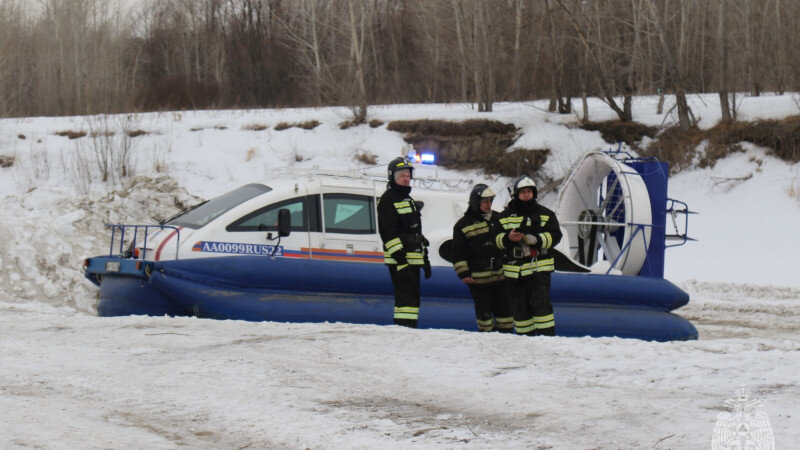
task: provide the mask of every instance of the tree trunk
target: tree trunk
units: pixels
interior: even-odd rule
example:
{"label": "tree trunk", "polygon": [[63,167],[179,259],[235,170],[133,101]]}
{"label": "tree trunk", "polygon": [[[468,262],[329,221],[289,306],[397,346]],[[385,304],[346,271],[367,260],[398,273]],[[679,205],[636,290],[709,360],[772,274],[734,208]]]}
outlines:
{"label": "tree trunk", "polygon": [[522,26],[522,0],[516,0],[514,17],[515,21],[514,32],[513,63],[511,68],[512,72],[512,92],[515,100],[521,100],[520,71],[520,45]]}
{"label": "tree trunk", "polygon": [[314,72],[313,76],[314,92],[314,96],[317,104],[321,103],[322,95],[322,87],[323,83],[322,78],[322,71],[321,54],[317,32],[318,22],[316,11],[317,0],[312,0],[307,3],[310,7],[310,13],[311,17],[310,21],[311,35],[312,40],[311,45],[311,49],[313,56],[313,68]]}
{"label": "tree trunk", "polygon": [[717,51],[718,65],[719,87],[719,94],[721,113],[721,118],[722,122],[732,122],[731,110],[728,99],[728,83],[727,78],[728,54],[727,50],[726,5],[728,0],[719,0],[720,4],[717,35]]}
{"label": "tree trunk", "polygon": [[493,105],[495,96],[494,87],[494,62],[491,56],[496,50],[493,46],[493,42],[489,30],[490,27],[487,6],[487,2],[481,1],[476,2],[478,10],[476,15],[478,19],[479,38],[476,44],[480,57],[479,59],[480,75],[479,83],[483,84],[482,89],[481,106],[480,111],[489,112],[493,111]]}
{"label": "tree trunk", "polygon": [[587,98],[587,94],[585,90],[583,90],[581,96],[583,112],[583,116],[580,121],[584,124],[588,123],[590,120],[588,102]]}
{"label": "tree trunk", "polygon": [[[607,94],[603,99],[608,105],[618,116],[620,121],[624,122],[628,122],[632,121],[632,115],[630,109],[630,101],[628,97],[624,98],[623,108],[620,108],[613,96]],[[629,103],[626,107],[625,102]]]}
{"label": "tree trunk", "polygon": [[349,0],[349,15],[351,38],[351,45],[353,60],[355,64],[356,79],[357,85],[356,102],[354,112],[354,122],[359,124],[366,122],[367,112],[367,99],[365,82],[364,78],[363,61],[363,42],[359,41],[354,10],[353,6],[354,0]]}
{"label": "tree trunk", "polygon": [[751,90],[751,95],[756,96],[760,96],[760,89],[756,75],[756,59],[753,39],[752,20],[752,9],[751,0],[744,0],[744,28],[745,38],[746,76],[747,82]]}
{"label": "tree trunk", "polygon": [[632,95],[626,94],[623,98],[623,117],[620,119],[625,122],[632,122]]}
{"label": "tree trunk", "polygon": [[691,112],[686,99],[686,93],[682,88],[675,93],[678,112],[679,125],[680,129],[686,131],[692,128],[693,121],[692,121],[690,116]]}
{"label": "tree trunk", "polygon": [[467,76],[467,58],[462,27],[462,22],[458,0],[452,0],[452,6],[454,17],[456,35],[460,59],[459,64],[460,87],[461,101],[463,102],[468,101]]}
{"label": "tree trunk", "polygon": [[776,10],[775,15],[775,33],[773,33],[774,38],[773,38],[777,45],[776,51],[777,69],[777,89],[779,94],[781,95],[785,92],[786,74],[786,64],[785,45],[783,37],[784,33],[782,21],[781,6],[781,0],[775,0],[775,6]]}
{"label": "tree trunk", "polygon": [[548,107],[548,112],[554,113],[557,112],[557,105],[558,101],[556,95],[551,95]]}
{"label": "tree trunk", "polygon": [[550,57],[552,65],[550,69],[551,95],[548,111],[552,113],[558,112],[561,108],[562,99],[561,97],[560,80],[561,76],[558,62],[559,56],[557,49],[558,38],[552,12],[550,6],[549,1],[545,1],[545,6],[547,13],[547,19],[550,43],[549,47],[550,51]]}
{"label": "tree trunk", "polygon": [[[666,31],[661,14],[656,9],[655,2],[648,2],[650,12],[662,49],[663,57],[666,68],[670,75],[672,85],[675,93],[678,112],[679,128],[685,131],[690,129],[693,125],[690,116],[689,107],[686,98],[686,94],[685,83],[683,73],[679,66],[672,48],[667,38]],[[682,50],[678,48],[678,54],[682,54]],[[684,39],[679,40],[685,43]]]}
{"label": "tree trunk", "polygon": [[572,112],[572,102],[571,97],[562,97],[560,94],[558,97],[558,112],[561,114],[568,114]]}

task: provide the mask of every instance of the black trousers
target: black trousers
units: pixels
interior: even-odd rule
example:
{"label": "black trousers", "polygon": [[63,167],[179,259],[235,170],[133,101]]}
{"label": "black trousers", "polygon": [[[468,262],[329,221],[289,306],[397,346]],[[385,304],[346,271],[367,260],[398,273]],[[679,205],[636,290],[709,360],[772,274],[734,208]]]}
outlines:
{"label": "black trousers", "polygon": [[388,265],[388,267],[395,294],[394,313],[394,324],[413,328],[417,328],[418,317],[420,304],[420,266],[410,265],[398,271],[395,265]]}
{"label": "black trousers", "polygon": [[552,304],[550,296],[551,272],[535,272],[534,274],[516,279],[506,278],[504,285],[511,304],[512,313],[514,318],[515,329],[518,334],[533,336],[538,335],[555,336],[555,324]]}
{"label": "black trousers", "polygon": [[479,331],[496,331],[509,333],[513,332],[513,321],[510,302],[502,283],[503,282],[484,285],[478,284],[469,285],[470,292],[474,301],[476,319]]}

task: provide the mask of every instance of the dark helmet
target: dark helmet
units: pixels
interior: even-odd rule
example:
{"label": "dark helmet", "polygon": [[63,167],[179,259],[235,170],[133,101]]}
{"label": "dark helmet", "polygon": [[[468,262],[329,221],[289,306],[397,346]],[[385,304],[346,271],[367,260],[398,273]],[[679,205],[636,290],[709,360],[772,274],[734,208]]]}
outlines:
{"label": "dark helmet", "polygon": [[488,198],[494,198],[496,195],[492,188],[485,184],[478,184],[473,187],[469,197],[469,209],[479,210],[481,201]]}
{"label": "dark helmet", "polygon": [[531,188],[533,193],[533,200],[536,200],[537,196],[537,188],[536,184],[533,179],[527,176],[523,176],[514,183],[513,190],[513,197],[518,198],[519,191],[525,188]]}
{"label": "dark helmet", "polygon": [[387,175],[389,181],[394,181],[394,174],[399,170],[409,169],[413,178],[413,166],[405,157],[399,157],[394,159],[388,164]]}

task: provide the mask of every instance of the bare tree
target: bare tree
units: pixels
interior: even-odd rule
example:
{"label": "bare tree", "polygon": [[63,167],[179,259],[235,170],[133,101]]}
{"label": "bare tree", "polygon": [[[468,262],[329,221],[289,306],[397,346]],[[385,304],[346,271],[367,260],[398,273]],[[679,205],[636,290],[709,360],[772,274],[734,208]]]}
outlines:
{"label": "bare tree", "polygon": [[356,85],[353,109],[355,123],[365,123],[367,115],[367,95],[364,70],[364,31],[366,19],[366,6],[362,0],[360,3],[360,13],[357,21],[354,6],[355,0],[348,0],[348,7],[350,42],[350,72],[354,75]]}
{"label": "bare tree", "polygon": [[9,115],[16,111],[15,105],[20,97],[24,96],[24,86],[21,78],[15,77],[15,73],[24,70],[24,64],[20,64],[22,60],[22,51],[16,40],[24,37],[25,30],[23,28],[26,22],[23,15],[23,11],[17,0],[0,0],[0,117]]}
{"label": "bare tree", "polygon": [[331,84],[330,72],[326,69],[322,48],[320,44],[320,36],[323,32],[320,17],[321,2],[317,0],[310,0],[297,3],[284,20],[284,38],[297,57],[299,70],[296,77],[307,83],[314,103],[318,105],[329,99],[325,98],[324,93]]}
{"label": "bare tree", "polygon": [[718,91],[719,95],[722,119],[723,122],[729,122],[734,119],[735,113],[729,100],[728,73],[729,68],[728,65],[728,39],[729,31],[726,25],[728,14],[727,6],[728,0],[719,0],[719,10],[717,32],[717,50],[718,78],[719,87]]}
{"label": "bare tree", "polygon": [[520,80],[521,52],[521,39],[523,20],[523,0],[514,0],[514,29],[513,52],[513,58],[511,67],[512,73],[512,91],[515,98],[521,98]]}
{"label": "bare tree", "polygon": [[780,0],[775,0],[775,11],[773,31],[769,41],[775,43],[775,57],[776,65],[775,69],[776,79],[776,88],[781,95],[786,88],[787,80],[787,61],[790,57],[786,51],[787,32],[784,28],[783,11],[783,7],[784,3]]}
{"label": "bare tree", "polygon": [[[459,53],[461,58],[461,76],[463,81],[462,92],[471,100],[478,104],[478,111],[491,111],[496,100],[496,72],[501,53],[500,49],[499,28],[495,22],[497,13],[501,10],[495,3],[478,0],[452,0],[452,10],[455,27]],[[466,80],[471,77],[469,90]]]}
{"label": "bare tree", "polygon": [[679,126],[683,130],[687,130],[694,126],[694,122],[691,118],[691,112],[686,99],[686,82],[683,68],[680,64],[681,60],[675,57],[683,55],[686,45],[685,26],[688,20],[689,8],[689,0],[674,0],[680,19],[678,25],[680,31],[677,37],[668,36],[664,19],[670,5],[666,0],[654,0],[648,3],[650,17],[655,28],[662,51],[663,63],[670,76],[670,83],[675,95]]}
{"label": "bare tree", "polygon": [[[628,17],[632,14],[636,15],[638,11],[628,11],[628,15],[621,15],[626,9],[604,10],[602,2],[588,3],[576,0],[568,4],[566,0],[555,0],[561,8],[566,13],[578,39],[584,47],[589,63],[587,69],[593,72],[598,95],[618,116],[621,121],[632,121],[632,106],[633,54],[639,30],[633,27],[633,20]],[[620,90],[623,97],[622,107],[618,104],[615,98]],[[628,32],[621,32],[624,28]]]}
{"label": "bare tree", "polygon": [[[449,4],[443,1],[434,1],[418,0],[408,12],[413,21],[407,25],[416,32],[410,32],[415,48],[419,53],[416,59],[405,51],[401,57],[410,59],[413,72],[421,85],[422,95],[434,101],[439,101],[457,99],[457,93],[463,84],[457,82],[452,84],[452,93],[445,91],[448,84],[448,74],[451,70],[463,74],[463,64],[454,64],[457,68],[451,68],[449,54],[459,54],[453,47],[455,39],[451,39],[451,34],[456,37],[451,23],[447,22],[450,17],[449,10]],[[397,33],[389,33],[391,45],[390,53],[394,60],[393,82],[399,87],[403,84],[400,79],[402,74],[400,58],[401,54],[398,44],[398,38]],[[424,2],[428,7],[422,7]]]}
{"label": "bare tree", "polygon": [[464,26],[464,15],[461,4],[458,0],[452,0],[452,5],[453,21],[455,25],[456,38],[459,57],[459,72],[461,101],[468,101],[468,96],[467,74],[468,72],[468,59],[466,47],[466,42]]}
{"label": "bare tree", "polygon": [[545,13],[549,42],[550,82],[551,93],[548,108],[548,112],[554,112],[567,113],[571,112],[571,102],[570,97],[564,98],[564,94],[562,86],[564,67],[566,60],[563,49],[565,39],[560,35],[552,9],[549,0],[545,0]]}
{"label": "bare tree", "polygon": [[623,120],[632,120],[631,96],[638,93],[676,94],[679,124],[690,127],[694,119],[686,101],[687,92],[718,91],[724,120],[735,119],[735,92],[800,89],[800,62],[790,51],[800,44],[800,3],[783,0],[497,0],[149,0],[134,8],[122,8],[122,0],[34,0],[0,0],[0,115],[76,114],[144,109],[250,106],[352,105],[356,121],[366,120],[367,105],[376,102],[470,101],[481,111],[490,111],[496,101],[552,97],[554,111],[569,112],[574,97],[599,96]]}

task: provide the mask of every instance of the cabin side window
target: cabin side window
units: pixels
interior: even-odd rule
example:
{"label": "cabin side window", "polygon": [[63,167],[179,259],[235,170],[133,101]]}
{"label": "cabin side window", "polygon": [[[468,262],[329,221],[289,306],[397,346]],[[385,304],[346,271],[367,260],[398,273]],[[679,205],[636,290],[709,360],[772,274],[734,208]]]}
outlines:
{"label": "cabin side window", "polygon": [[[259,209],[246,215],[227,226],[226,230],[232,232],[259,231],[277,231],[278,213],[279,209],[288,209],[291,216],[291,231],[308,231],[318,227],[316,217],[316,205],[312,205],[309,209],[309,203],[316,203],[314,200],[304,196],[282,201]],[[311,227],[308,226],[311,221]]]}
{"label": "cabin side window", "polygon": [[375,221],[373,198],[368,196],[350,194],[324,193],[323,198],[323,204],[325,232],[332,233],[355,234],[374,234],[376,230]]}

